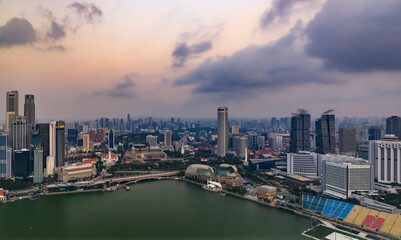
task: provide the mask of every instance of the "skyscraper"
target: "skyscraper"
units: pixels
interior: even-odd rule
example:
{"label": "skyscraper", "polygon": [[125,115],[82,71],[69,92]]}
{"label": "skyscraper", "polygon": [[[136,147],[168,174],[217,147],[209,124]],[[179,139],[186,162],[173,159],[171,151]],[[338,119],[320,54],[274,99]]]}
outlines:
{"label": "skyscraper", "polygon": [[394,134],[400,141],[401,139],[401,117],[396,116],[392,116],[386,119],[386,134]]}
{"label": "skyscraper", "polygon": [[36,129],[39,133],[39,137],[40,136],[43,153],[44,163],[44,168],[46,168],[46,160],[49,155],[49,124],[47,123],[40,123],[36,124]]}
{"label": "skyscraper", "polygon": [[25,118],[26,116],[27,125],[30,125],[32,128],[35,124],[35,110],[34,95],[25,95],[24,113]]}
{"label": "skyscraper", "polygon": [[369,140],[380,140],[382,137],[382,129],[380,127],[374,126],[370,126],[368,130]]}
{"label": "skyscraper", "polygon": [[27,147],[27,143],[26,139],[27,135],[27,131],[26,120],[24,116],[15,116],[12,120],[10,124],[10,138],[9,142],[10,148],[11,146],[14,151],[17,150],[26,149]]}
{"label": "skyscraper", "polygon": [[57,121],[56,128],[56,167],[60,167],[65,165],[65,122],[63,121]]}
{"label": "skyscraper", "polygon": [[10,130],[10,126],[12,119],[14,119],[18,114],[18,91],[8,91],[6,95],[6,124],[5,128],[7,132],[8,131]]}
{"label": "skyscraper", "polygon": [[73,145],[73,146],[77,145],[78,133],[78,129],[68,129],[67,134],[67,138],[68,144]]}
{"label": "skyscraper", "polygon": [[323,154],[334,153],[335,153],[336,142],[335,141],[335,116],[332,114],[328,114],[333,111],[331,110],[324,112],[323,115],[317,120],[316,121],[316,152]]}
{"label": "skyscraper", "polygon": [[41,147],[39,146],[40,147],[35,147],[33,151],[34,159],[34,166],[33,171],[34,169],[33,179],[33,183],[42,183],[43,181],[43,151]]}
{"label": "skyscraper", "polygon": [[172,132],[169,130],[165,130],[164,133],[164,144],[165,148],[170,149],[172,146]]}
{"label": "skyscraper", "polygon": [[356,149],[356,129],[354,128],[341,128],[339,132],[339,147],[340,153],[350,153],[351,155],[355,155]]}
{"label": "skyscraper", "polygon": [[[54,165],[55,167],[59,167],[64,166],[65,162],[65,122],[60,120],[61,121],[54,121],[50,123],[49,128],[49,156],[50,156],[54,157],[55,161]],[[47,164],[48,160],[46,163],[47,168]]]}
{"label": "skyscraper", "polygon": [[84,134],[83,137],[83,151],[89,151],[90,149],[90,139],[89,134]]}
{"label": "skyscraper", "polygon": [[229,137],[229,131],[228,112],[228,108],[226,107],[219,107],[217,111],[218,125],[218,155],[224,158],[228,149]]}
{"label": "skyscraper", "polygon": [[300,151],[310,151],[310,114],[304,109],[298,109],[297,113],[293,114],[291,121],[290,144],[290,152],[294,153],[298,153]]}
{"label": "skyscraper", "polygon": [[108,139],[108,145],[109,149],[113,149],[114,147],[115,138],[114,134],[113,129],[111,129],[109,130]]}
{"label": "skyscraper", "polygon": [[7,178],[5,179],[11,178],[12,174],[12,170],[11,157],[12,153],[11,149],[7,145],[7,132],[0,131],[0,178]]}
{"label": "skyscraper", "polygon": [[29,154],[29,150],[27,149],[21,149],[23,150],[18,150],[14,151],[14,172],[15,178],[27,178],[30,174]]}

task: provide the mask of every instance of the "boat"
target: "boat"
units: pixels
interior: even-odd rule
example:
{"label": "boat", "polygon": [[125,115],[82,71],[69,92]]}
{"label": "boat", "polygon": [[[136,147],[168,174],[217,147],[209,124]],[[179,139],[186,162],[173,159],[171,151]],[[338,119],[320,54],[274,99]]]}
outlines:
{"label": "boat", "polygon": [[38,193],[35,193],[28,195],[28,199],[31,200],[37,200],[40,196],[40,194]]}
{"label": "boat", "polygon": [[226,196],[226,193],[222,192],[219,194],[222,196]]}
{"label": "boat", "polygon": [[129,186],[125,186],[123,187],[127,190],[125,191],[130,191],[130,187]]}
{"label": "boat", "polygon": [[222,191],[222,185],[220,183],[211,181],[207,181],[207,184],[202,186],[203,189],[214,192],[218,192]]}

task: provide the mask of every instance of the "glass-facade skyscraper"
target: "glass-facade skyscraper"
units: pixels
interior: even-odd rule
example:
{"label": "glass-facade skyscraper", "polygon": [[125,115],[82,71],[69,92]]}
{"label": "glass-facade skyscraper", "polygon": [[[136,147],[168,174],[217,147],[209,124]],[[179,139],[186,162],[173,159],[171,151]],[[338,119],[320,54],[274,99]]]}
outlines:
{"label": "glass-facade skyscraper", "polygon": [[335,116],[332,114],[323,114],[316,122],[315,128],[316,134],[316,152],[322,154],[335,153],[336,146],[335,137]]}
{"label": "glass-facade skyscraper", "polygon": [[5,179],[11,178],[12,174],[11,156],[12,152],[11,150],[12,149],[7,146],[7,133],[2,131],[0,131],[0,178],[7,178]]}
{"label": "glass-facade skyscraper", "polygon": [[290,152],[294,153],[298,153],[301,151],[310,151],[310,113],[303,109],[298,109],[297,113],[292,115],[291,121],[290,144]]}

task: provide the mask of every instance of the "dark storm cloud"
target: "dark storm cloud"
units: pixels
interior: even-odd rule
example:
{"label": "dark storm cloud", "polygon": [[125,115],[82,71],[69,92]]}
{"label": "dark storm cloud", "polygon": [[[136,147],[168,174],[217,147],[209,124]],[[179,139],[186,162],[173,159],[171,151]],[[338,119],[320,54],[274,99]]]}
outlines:
{"label": "dark storm cloud", "polygon": [[273,1],[271,6],[267,11],[263,13],[260,23],[261,28],[265,28],[267,27],[275,21],[286,17],[290,14],[290,10],[298,3],[310,2],[312,0],[277,0]]}
{"label": "dark storm cloud", "polygon": [[86,20],[86,21],[90,23],[94,23],[100,19],[103,15],[103,13],[101,9],[94,4],[88,3],[82,2],[84,3],[75,2],[69,5],[68,6],[68,7],[74,9],[77,14],[82,18]]}
{"label": "dark storm cloud", "polygon": [[177,43],[172,53],[172,55],[174,59],[173,67],[183,67],[188,58],[198,55],[202,53],[211,49],[212,45],[211,41],[204,41],[199,43],[189,45],[185,42]]}
{"label": "dark storm cloud", "polygon": [[4,26],[0,26],[0,47],[9,47],[15,45],[24,45],[36,41],[36,34],[31,23],[27,20],[23,18],[18,18],[14,17],[7,22]]}
{"label": "dark storm cloud", "polygon": [[297,41],[303,40],[303,31],[302,24],[298,22],[291,32],[275,42],[264,46],[250,46],[237,52],[230,56],[217,59],[216,60],[208,59],[187,74],[179,78],[175,81],[175,85],[195,85],[194,92],[201,93],[215,93],[221,95],[226,98],[239,98],[244,97],[251,91],[263,89],[272,91],[282,89],[287,87],[309,83],[331,84],[343,82],[330,73],[322,71],[319,64],[311,59],[305,58],[302,48],[296,46]]}
{"label": "dark storm cloud", "polygon": [[97,90],[93,92],[92,91],[92,95],[103,96],[105,96],[113,98],[131,98],[135,96],[134,86],[135,87],[134,79],[137,74],[133,73],[129,73],[122,76],[119,82],[110,89],[108,90]]}
{"label": "dark storm cloud", "polygon": [[324,5],[322,9],[308,25],[305,32],[310,40],[306,47],[307,52],[310,56],[322,58],[328,68],[351,72],[362,72],[376,70],[401,70],[401,1],[395,0],[378,1],[374,0],[328,0]]}
{"label": "dark storm cloud", "polygon": [[55,40],[62,38],[66,36],[66,34],[64,30],[64,26],[60,25],[54,21],[51,22],[51,27],[46,36],[48,38]]}

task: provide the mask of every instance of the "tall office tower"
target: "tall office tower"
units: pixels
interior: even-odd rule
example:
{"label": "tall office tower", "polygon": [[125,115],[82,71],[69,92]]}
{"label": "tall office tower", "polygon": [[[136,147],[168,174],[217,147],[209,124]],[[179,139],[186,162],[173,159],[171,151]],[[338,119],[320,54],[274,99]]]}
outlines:
{"label": "tall office tower", "polygon": [[371,166],[366,160],[347,156],[329,154],[325,155],[321,155],[322,165],[322,190],[324,194],[337,198],[346,199],[350,197],[352,192],[369,191],[372,189]]}
{"label": "tall office tower", "polygon": [[147,135],[146,137],[146,141],[149,147],[156,147],[157,145],[157,136]]}
{"label": "tall office tower", "polygon": [[49,155],[49,133],[49,124],[47,123],[39,123],[37,124],[36,125],[36,131],[38,131],[40,136],[43,153],[44,162],[43,163],[44,168],[46,168],[46,160]]}
{"label": "tall office tower", "polygon": [[277,118],[273,117],[271,120],[271,129],[272,127],[273,131],[277,131],[276,130],[278,126],[278,122]]}
{"label": "tall office tower", "polygon": [[382,136],[382,129],[380,127],[374,126],[370,126],[368,130],[369,140],[381,140]]}
{"label": "tall office tower", "polygon": [[84,134],[83,137],[83,151],[89,151],[90,149],[90,138],[89,134]]}
{"label": "tall office tower", "polygon": [[297,113],[294,113],[291,119],[290,145],[290,152],[294,153],[298,153],[300,151],[310,151],[310,113],[303,109],[298,109]]}
{"label": "tall office tower", "polygon": [[43,167],[43,151],[41,147],[35,147],[33,151],[34,158],[34,162],[33,173],[34,171],[33,178],[33,183],[42,183],[43,181],[43,172],[44,174]]}
{"label": "tall office tower", "polygon": [[131,118],[130,114],[127,114],[127,120],[126,127],[127,125],[127,130],[131,131],[131,124],[132,126]]}
{"label": "tall office tower", "polygon": [[254,149],[254,150],[258,149],[258,134],[256,133],[250,133],[247,135],[248,139],[248,148],[250,149]]}
{"label": "tall office tower", "polygon": [[164,144],[165,148],[169,149],[172,148],[172,132],[169,130],[165,130],[164,133]]}
{"label": "tall office tower", "polygon": [[109,149],[113,149],[114,147],[115,137],[113,129],[111,129],[109,130],[108,139],[108,145]]}
{"label": "tall office tower", "polygon": [[51,156],[55,157],[56,155],[56,121],[54,121],[49,124],[49,156]]}
{"label": "tall office tower", "polygon": [[57,121],[56,126],[56,167],[61,167],[65,165],[65,122],[60,120],[61,121]]}
{"label": "tall office tower", "polygon": [[[401,141],[398,141],[392,134],[388,137],[385,135],[382,140],[373,141],[369,141],[369,162],[374,170],[374,178],[376,182],[388,184],[394,182],[401,183]],[[383,140],[387,138],[389,140]]]}
{"label": "tall office tower", "polygon": [[348,153],[351,155],[355,155],[356,151],[356,129],[354,128],[341,128],[339,132],[339,147],[340,153]]}
{"label": "tall office tower", "polygon": [[232,134],[234,135],[235,134],[239,134],[239,129],[240,129],[238,125],[233,125],[232,128]]}
{"label": "tall office tower", "polygon": [[25,95],[24,113],[24,117],[25,116],[27,121],[27,125],[30,125],[31,127],[35,126],[35,110],[34,95]]}
{"label": "tall office tower", "polygon": [[18,91],[8,91],[6,95],[6,125],[5,127],[6,131],[10,131],[10,126],[12,119],[14,119],[18,114]]}
{"label": "tall office tower", "polygon": [[316,134],[316,152],[322,154],[335,153],[336,144],[335,139],[335,116],[332,114],[328,114],[334,110],[330,110],[323,113],[323,115],[317,120],[316,121],[316,130],[315,128]]}
{"label": "tall office tower", "polygon": [[392,116],[386,119],[386,134],[394,134],[400,141],[401,139],[401,117],[396,116]]}
{"label": "tall office tower", "polygon": [[22,150],[18,150],[14,151],[14,174],[15,178],[27,178],[30,174],[29,154],[29,150],[27,149],[20,149]]}
{"label": "tall office tower", "polygon": [[26,119],[26,126],[27,134],[26,141],[26,145],[30,150],[32,139],[31,140],[32,135],[32,131],[34,131],[35,125],[35,110],[34,95],[25,95],[24,111],[24,115]]}
{"label": "tall office tower", "polygon": [[11,160],[12,152],[11,148],[7,146],[7,132],[0,131],[0,178],[4,178],[8,179],[12,177],[12,165]]}
{"label": "tall office tower", "polygon": [[217,111],[218,125],[218,155],[222,157],[225,157],[228,150],[229,138],[229,131],[228,112],[228,108],[226,107],[219,107]]}
{"label": "tall office tower", "polygon": [[10,124],[10,137],[9,144],[11,148],[15,151],[16,150],[26,149],[27,147],[26,142],[27,144],[27,131],[26,120],[24,116],[15,116],[12,120]]}
{"label": "tall office tower", "polygon": [[78,129],[68,129],[67,134],[67,140],[68,144],[73,145],[73,146],[77,145],[78,133]]}
{"label": "tall office tower", "polygon": [[239,144],[237,151],[237,156],[241,158],[244,158],[246,156],[247,152],[248,142],[248,138],[246,137],[239,137],[239,141],[238,146]]}
{"label": "tall office tower", "polygon": [[314,153],[306,152],[302,152],[298,153],[288,153],[287,156],[287,173],[290,174],[297,174],[310,177],[314,177],[318,176],[319,168],[318,170],[319,166],[318,154]]}

